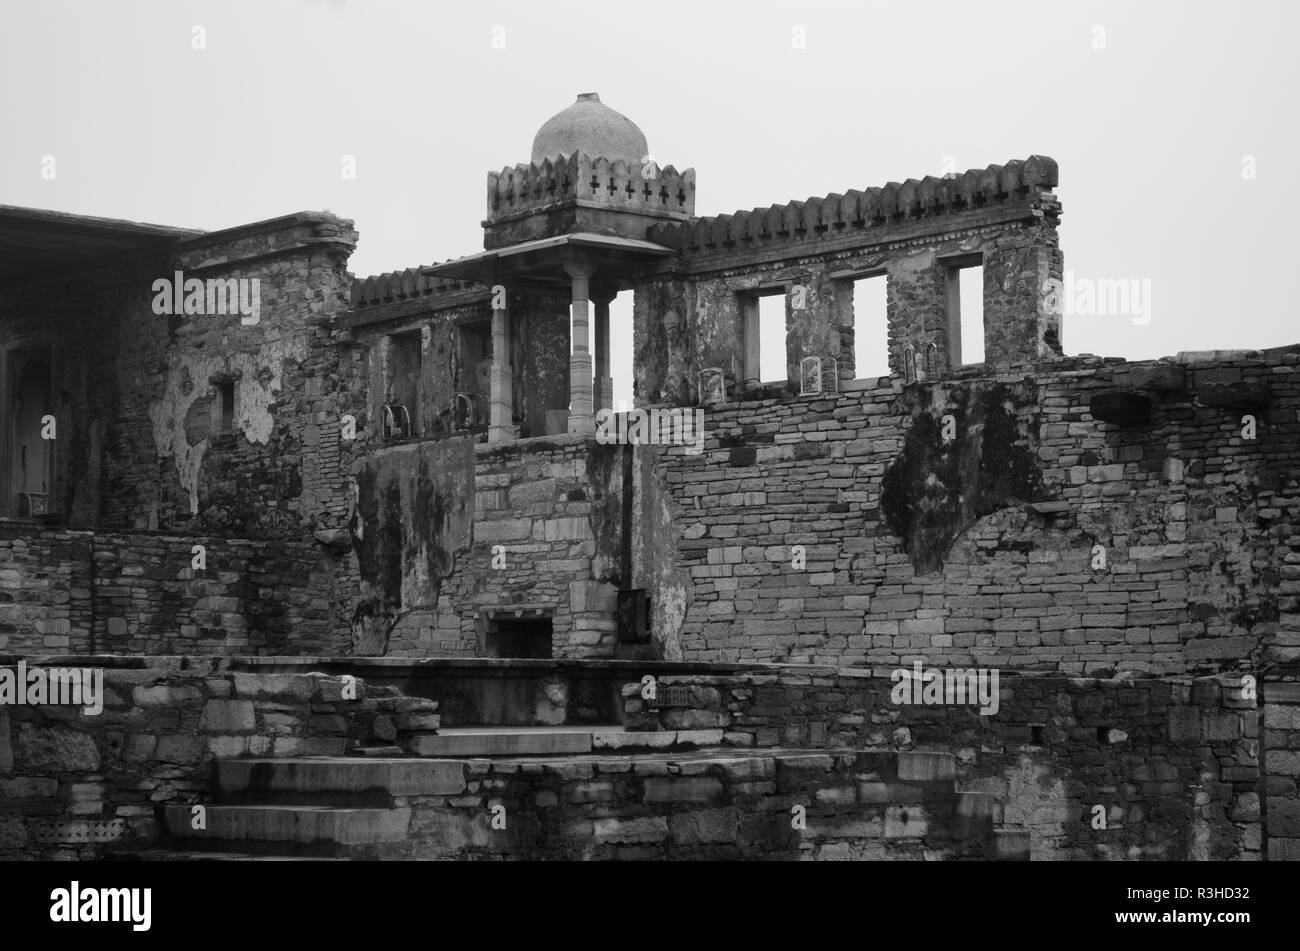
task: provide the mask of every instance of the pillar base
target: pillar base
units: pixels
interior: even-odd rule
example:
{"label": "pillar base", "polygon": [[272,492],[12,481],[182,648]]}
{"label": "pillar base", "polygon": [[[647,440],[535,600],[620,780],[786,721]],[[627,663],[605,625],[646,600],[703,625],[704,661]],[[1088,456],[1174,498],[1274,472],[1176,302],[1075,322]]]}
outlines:
{"label": "pillar base", "polygon": [[596,428],[594,416],[586,415],[588,416],[575,415],[571,413],[568,419],[568,432],[572,434],[595,435]]}

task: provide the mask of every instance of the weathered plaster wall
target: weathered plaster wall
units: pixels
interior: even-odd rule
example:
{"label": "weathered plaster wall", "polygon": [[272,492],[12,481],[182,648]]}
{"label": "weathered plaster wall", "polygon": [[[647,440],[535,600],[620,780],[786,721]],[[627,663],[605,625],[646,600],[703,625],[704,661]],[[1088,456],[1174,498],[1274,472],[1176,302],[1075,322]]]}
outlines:
{"label": "weathered plaster wall", "polygon": [[[338,443],[339,420],[363,392],[352,352],[338,338],[336,320],[348,307],[347,257],[357,239],[350,223],[326,214],[303,214],[180,241],[168,252],[141,256],[26,287],[0,307],[0,337],[6,347],[52,346],[55,364],[56,478],[52,507],[73,527],[290,537],[341,525],[347,516],[346,447]],[[186,278],[259,281],[259,321],[245,325],[239,315],[160,315],[153,313],[155,279],[172,279],[178,269]],[[234,437],[216,440],[212,430],[215,381],[235,381]]]}
{"label": "weathered plaster wall", "polygon": [[475,447],[473,542],[448,590],[450,595],[440,616],[440,627],[457,625],[466,648],[477,651],[490,612],[539,611],[552,618],[552,652],[555,657],[612,657],[616,631],[615,606],[620,547],[621,447],[596,445],[577,437],[561,436]]}
{"label": "weathered plaster wall", "polygon": [[368,655],[402,654],[419,646],[429,650],[437,640],[459,640],[459,622],[450,623],[456,637],[434,637],[441,605],[445,605],[444,581],[458,569],[470,544],[474,513],[474,443],[468,435],[439,440],[423,441],[376,451],[361,466],[357,479],[359,504],[353,535],[360,566],[360,585],[352,627],[353,653]]}

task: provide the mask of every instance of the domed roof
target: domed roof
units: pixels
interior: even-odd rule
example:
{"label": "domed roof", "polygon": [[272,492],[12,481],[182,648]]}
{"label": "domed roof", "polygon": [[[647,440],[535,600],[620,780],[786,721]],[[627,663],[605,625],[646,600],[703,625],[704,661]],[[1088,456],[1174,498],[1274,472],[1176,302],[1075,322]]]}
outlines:
{"label": "domed roof", "polygon": [[597,92],[578,95],[576,102],[544,123],[536,135],[532,148],[531,162],[536,163],[562,155],[566,157],[581,151],[594,158],[604,158],[612,161],[620,159],[630,163],[640,163],[649,153],[646,137],[631,120],[600,102]]}

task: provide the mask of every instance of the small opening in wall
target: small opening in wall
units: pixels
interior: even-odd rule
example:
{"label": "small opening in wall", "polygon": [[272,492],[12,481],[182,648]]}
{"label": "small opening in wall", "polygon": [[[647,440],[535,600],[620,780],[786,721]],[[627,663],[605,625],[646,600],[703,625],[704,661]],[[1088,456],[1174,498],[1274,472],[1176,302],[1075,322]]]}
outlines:
{"label": "small opening in wall", "polygon": [[552,655],[553,620],[549,617],[526,616],[516,617],[507,613],[490,619],[485,640],[485,652],[488,657],[534,659],[550,659]]}
{"label": "small opening in wall", "polygon": [[1044,725],[1031,725],[1031,741],[1032,745],[1044,745]]}
{"label": "small opening in wall", "polygon": [[235,412],[235,383],[231,381],[216,383],[219,408],[218,429],[218,436],[229,436],[234,434]]}

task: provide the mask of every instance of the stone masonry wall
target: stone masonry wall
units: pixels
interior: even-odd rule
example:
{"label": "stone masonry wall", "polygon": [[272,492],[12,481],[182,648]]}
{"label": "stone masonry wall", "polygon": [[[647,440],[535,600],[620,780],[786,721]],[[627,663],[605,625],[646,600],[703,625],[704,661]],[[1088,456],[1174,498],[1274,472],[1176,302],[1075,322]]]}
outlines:
{"label": "stone masonry wall", "polygon": [[552,655],[558,657],[608,657],[613,655],[621,511],[619,448],[595,445],[578,438],[563,436],[512,443],[474,446],[473,484],[458,482],[455,489],[473,503],[472,535],[459,535],[462,544],[451,579],[438,590],[437,599],[395,628],[389,654],[395,656],[482,654],[488,617],[497,612],[509,618],[516,611],[552,618]]}
{"label": "stone masonry wall", "polygon": [[[653,603],[685,603],[685,609],[654,614],[656,644],[679,644],[685,660],[909,664],[913,659],[1088,673],[1118,669],[1163,673],[1256,667],[1265,656],[1286,660],[1300,652],[1295,518],[1300,515],[1300,379],[1295,348],[1261,354],[1148,365],[1086,359],[1060,362],[1030,378],[958,378],[925,385],[867,385],[835,396],[730,404],[706,410],[707,448],[695,456],[678,447],[656,447],[671,504],[677,562],[648,579]],[[1150,422],[1122,427],[1092,417],[1091,398],[1139,386],[1168,372],[1177,379],[1172,389],[1149,390]],[[1250,411],[1224,404],[1223,391],[1251,391],[1266,387],[1266,405]],[[1242,438],[1245,413],[1257,416],[1256,439]]]}
{"label": "stone masonry wall", "polygon": [[1268,671],[1263,686],[1264,747],[1262,754],[1266,773],[1264,795],[1264,821],[1268,859],[1282,861],[1300,859],[1300,791],[1296,788],[1300,781],[1300,672],[1293,663]]}
{"label": "stone masonry wall", "polygon": [[[179,240],[164,251],[147,253],[16,290],[0,307],[0,347],[50,350],[54,369],[52,413],[57,420],[50,508],[72,527],[184,532],[261,537],[292,537],[343,524],[351,495],[346,481],[351,447],[338,440],[342,414],[363,412],[364,374],[337,321],[348,308],[351,279],[344,268],[357,236],[350,223],[326,214],[303,214]],[[245,324],[239,314],[156,315],[154,281],[173,280],[178,270],[185,279],[260,282],[258,321]],[[213,432],[217,382],[234,383],[233,435]]]}
{"label": "stone masonry wall", "polygon": [[[35,530],[32,526],[13,522],[0,531],[0,651],[29,655],[98,653],[281,654],[337,655],[350,652],[351,597],[334,586],[344,557],[314,542],[221,539],[208,537]],[[206,568],[198,570],[193,567],[194,545],[203,545]]]}
{"label": "stone masonry wall", "polygon": [[[892,671],[793,667],[736,676],[671,675],[658,678],[656,702],[642,700],[640,683],[625,687],[628,730],[712,730],[720,743],[740,748],[769,747],[904,749],[955,755],[958,789],[989,793],[998,805],[994,819],[1002,828],[1026,830],[1034,859],[1260,859],[1261,855],[1259,712],[1238,675],[1163,681],[1130,679],[1101,680],[1025,675],[1000,676],[998,710],[981,716],[978,705],[894,703]],[[1098,828],[1098,805],[1105,816],[1105,828]]]}
{"label": "stone masonry wall", "polygon": [[[344,698],[344,678],[320,674],[272,675],[231,672],[227,661],[153,657],[110,661],[104,672],[104,707],[99,715],[86,715],[80,707],[0,705],[0,859],[96,859],[109,847],[144,846],[159,840],[161,811],[169,804],[192,804],[209,799],[212,760],[238,757],[337,756],[360,746],[413,743],[438,728],[435,702],[398,696],[393,688],[371,687],[355,680],[355,699]],[[67,668],[66,658],[50,664]]]}
{"label": "stone masonry wall", "polygon": [[1061,207],[1050,190],[1058,181],[1057,165],[1050,158],[1036,156],[943,179],[929,177],[866,190],[652,228],[648,238],[676,249],[680,256],[637,281],[634,332],[637,400],[646,403],[695,401],[702,369],[722,368],[730,398],[741,398],[757,369],[751,365],[758,346],[743,316],[749,295],[784,292],[786,301],[785,342],[786,384],[798,390],[800,361],[805,357],[836,358],[842,381],[854,379],[853,280],[868,275],[888,274],[888,339],[875,342],[888,350],[891,372],[935,377],[957,367],[957,347],[951,337],[949,278],[956,267],[984,265],[984,345],[987,367],[1031,366],[1060,354],[1060,318],[1044,291],[1050,278],[1061,276],[1062,261],[1055,233]]}

